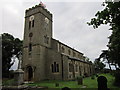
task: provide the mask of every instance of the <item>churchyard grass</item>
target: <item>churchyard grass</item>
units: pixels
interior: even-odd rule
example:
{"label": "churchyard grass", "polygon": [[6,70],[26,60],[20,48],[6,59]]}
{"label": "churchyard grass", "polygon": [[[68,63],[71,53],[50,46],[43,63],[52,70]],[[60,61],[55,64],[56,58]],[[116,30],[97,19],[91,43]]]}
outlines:
{"label": "churchyard grass", "polygon": [[[27,85],[32,86],[41,86],[51,88],[60,88],[66,87],[73,88],[84,88],[82,87],[87,88],[97,88],[97,78],[96,75],[94,79],[91,79],[91,77],[84,78],[83,81],[83,85],[79,85],[78,86],[77,81],[61,81],[53,80],[47,81],[43,81],[31,84],[27,84]],[[108,82],[107,85],[108,83],[108,88],[116,88],[116,90],[119,88],[114,86],[113,87],[114,77],[110,74],[100,74],[99,76],[103,75],[104,76],[107,78]],[[59,86],[57,87],[55,85],[55,83],[59,83]]]}
{"label": "churchyard grass", "polygon": [[14,79],[5,79],[3,80],[2,81],[2,85],[5,86],[12,86],[14,83]]}

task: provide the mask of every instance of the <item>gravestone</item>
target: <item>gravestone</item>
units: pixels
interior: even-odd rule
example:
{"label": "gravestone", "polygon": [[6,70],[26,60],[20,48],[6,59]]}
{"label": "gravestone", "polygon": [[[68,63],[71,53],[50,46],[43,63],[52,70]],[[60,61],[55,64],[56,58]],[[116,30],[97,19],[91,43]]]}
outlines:
{"label": "gravestone", "polygon": [[59,87],[59,83],[55,83],[55,87]]}
{"label": "gravestone", "polygon": [[82,85],[83,83],[83,77],[81,76],[82,77],[77,77],[77,81],[78,85]]}
{"label": "gravestone", "polygon": [[97,78],[98,86],[98,90],[109,90],[107,87],[107,78],[104,76],[100,76]]}

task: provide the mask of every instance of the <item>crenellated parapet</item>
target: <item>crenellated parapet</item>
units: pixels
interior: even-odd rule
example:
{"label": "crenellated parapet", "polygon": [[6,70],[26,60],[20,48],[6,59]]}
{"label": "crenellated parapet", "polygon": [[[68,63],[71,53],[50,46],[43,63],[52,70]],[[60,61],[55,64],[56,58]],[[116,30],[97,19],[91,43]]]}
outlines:
{"label": "crenellated parapet", "polygon": [[29,11],[40,7],[41,8],[49,14],[53,15],[41,4],[40,4],[33,6],[33,7],[26,10],[26,13]]}

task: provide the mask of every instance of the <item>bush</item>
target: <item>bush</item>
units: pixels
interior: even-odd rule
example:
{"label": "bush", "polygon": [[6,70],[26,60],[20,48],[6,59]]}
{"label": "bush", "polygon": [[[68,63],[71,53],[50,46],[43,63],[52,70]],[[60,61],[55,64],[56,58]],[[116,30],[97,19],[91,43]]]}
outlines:
{"label": "bush", "polygon": [[120,88],[120,71],[116,71],[114,75],[115,75],[115,79],[114,84],[115,86],[119,86]]}

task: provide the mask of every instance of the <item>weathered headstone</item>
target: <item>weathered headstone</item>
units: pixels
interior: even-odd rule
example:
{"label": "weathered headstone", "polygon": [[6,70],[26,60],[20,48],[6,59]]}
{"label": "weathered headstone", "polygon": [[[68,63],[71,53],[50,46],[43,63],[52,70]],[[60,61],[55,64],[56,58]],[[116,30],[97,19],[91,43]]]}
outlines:
{"label": "weathered headstone", "polygon": [[59,87],[59,83],[55,83],[55,87]]}
{"label": "weathered headstone", "polygon": [[78,85],[82,85],[83,83],[83,77],[77,77],[77,79]]}
{"label": "weathered headstone", "polygon": [[104,76],[100,76],[97,78],[98,86],[98,90],[109,90],[107,87],[107,78]]}

